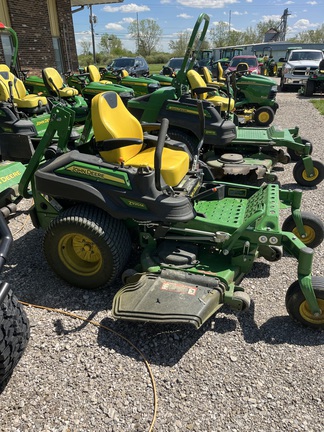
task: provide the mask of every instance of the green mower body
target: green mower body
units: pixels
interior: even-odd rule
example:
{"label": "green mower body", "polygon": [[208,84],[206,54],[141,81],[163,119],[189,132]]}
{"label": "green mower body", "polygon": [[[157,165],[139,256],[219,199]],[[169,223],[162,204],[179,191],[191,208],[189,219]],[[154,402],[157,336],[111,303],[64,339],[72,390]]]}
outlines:
{"label": "green mower body", "polygon": [[102,80],[108,80],[115,84],[117,84],[133,89],[135,96],[141,96],[146,94],[151,93],[158,89],[161,85],[157,80],[147,77],[134,77],[129,75],[122,77],[122,70],[114,72],[107,70],[101,73]]}
{"label": "green mower body", "polygon": [[[105,162],[94,150],[91,155],[82,149],[68,150],[67,141],[73,122],[73,112],[60,106],[54,108],[49,126],[20,182],[20,193],[27,198],[33,197],[34,204],[30,211],[34,227],[45,229],[44,244],[45,256],[56,273],[70,284],[85,288],[95,288],[112,285],[127,266],[132,244],[139,253],[131,269],[125,270],[122,277],[124,285],[115,295],[112,312],[115,318],[136,321],[191,324],[198,328],[211,317],[225,304],[238,311],[248,309],[250,301],[240,284],[245,275],[250,271],[256,258],[263,257],[271,262],[281,258],[284,252],[297,259],[298,290],[303,296],[303,307],[308,311],[296,315],[294,298],[288,289],[287,311],[296,319],[310,326],[323,328],[324,319],[321,307],[322,290],[318,293],[318,281],[311,277],[313,248],[323,240],[324,230],[322,222],[314,218],[307,218],[317,235],[309,237],[304,216],[300,209],[302,194],[300,190],[283,190],[274,184],[257,187],[216,181],[194,161],[186,175],[175,188],[163,185],[160,168],[163,149],[169,140],[166,135],[168,122],[163,119],[159,136],[146,136],[150,145],[156,145],[154,168]],[[57,154],[45,161],[44,155],[55,133],[59,137]],[[291,215],[285,223],[292,231],[280,226],[279,215],[282,208],[291,208]],[[112,139],[111,144],[116,147],[119,139]]]}
{"label": "green mower body", "polygon": [[[296,182],[304,186],[316,186],[324,179],[324,166],[322,162],[311,158],[312,145],[305,139],[300,137],[298,127],[284,130],[279,130],[274,127],[240,127],[235,115],[224,115],[220,108],[205,100],[203,101],[204,115],[203,131],[198,116],[197,100],[190,94],[187,72],[192,69],[205,37],[209,23],[209,17],[205,14],[201,14],[196,23],[189,41],[185,56],[181,68],[173,79],[172,86],[161,88],[150,94],[131,99],[127,105],[131,113],[142,122],[161,122],[162,118],[167,118],[169,122],[169,136],[174,139],[184,141],[193,155],[201,140],[203,140],[201,163],[205,163],[213,173],[216,179],[220,180],[227,176],[238,176],[239,181],[255,181],[263,179],[267,181],[275,181],[276,177],[271,171],[273,166],[279,163],[287,164],[291,160],[296,162],[293,173]],[[246,90],[252,99],[260,101],[264,99],[268,102],[275,99],[275,89],[273,80],[268,77],[258,76],[242,76],[238,78],[241,86],[246,85]],[[271,106],[261,106],[253,113],[267,118],[273,114]],[[266,89],[264,95],[261,91],[258,97],[256,87]],[[207,87],[202,89],[205,93],[215,89]],[[242,98],[242,104],[247,103]],[[199,31],[202,24],[204,29]]]}

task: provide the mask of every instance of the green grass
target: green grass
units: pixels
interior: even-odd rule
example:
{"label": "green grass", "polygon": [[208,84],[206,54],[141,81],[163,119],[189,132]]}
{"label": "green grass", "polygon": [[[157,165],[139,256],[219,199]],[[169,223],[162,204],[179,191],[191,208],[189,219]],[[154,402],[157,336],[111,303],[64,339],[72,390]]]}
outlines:
{"label": "green grass", "polygon": [[324,100],[311,100],[311,102],[314,106],[320,113],[322,115],[324,115]]}
{"label": "green grass", "polygon": [[150,74],[159,73],[164,65],[165,64],[149,64],[149,66]]}

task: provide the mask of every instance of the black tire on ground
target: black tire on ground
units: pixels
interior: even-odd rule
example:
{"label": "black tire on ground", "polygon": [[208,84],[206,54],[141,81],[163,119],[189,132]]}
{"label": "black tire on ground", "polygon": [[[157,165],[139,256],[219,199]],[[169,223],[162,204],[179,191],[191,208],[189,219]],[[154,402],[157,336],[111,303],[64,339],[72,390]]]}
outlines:
{"label": "black tire on ground", "polygon": [[18,301],[16,297],[11,290],[10,290],[2,304],[0,306],[0,391],[2,390],[8,381],[14,369],[24,352],[28,342],[30,333],[29,322],[23,307]]}
{"label": "black tire on ground", "polygon": [[307,176],[304,165],[302,160],[297,161],[293,169],[293,176],[296,182],[302,186],[311,187],[318,185],[324,178],[324,167],[323,163],[319,160],[313,158],[314,173],[313,177]]}
{"label": "black tire on ground", "polygon": [[306,235],[303,239],[299,234],[294,221],[292,215],[288,216],[283,223],[282,227],[282,231],[293,232],[307,247],[314,248],[320,245],[324,238],[324,225],[321,219],[309,212],[301,212],[301,216],[303,221],[303,224]]}
{"label": "black tire on ground", "polygon": [[[288,148],[287,147],[287,151],[291,158],[291,161],[296,162],[300,160],[301,158],[301,156],[293,150]],[[304,138],[301,138],[302,143],[304,144],[309,143],[310,145],[310,153],[308,154],[312,154],[313,148],[313,144],[308,140]]]}
{"label": "black tire on ground", "polygon": [[287,85],[283,83],[283,79],[281,79],[279,87],[281,92],[285,92],[288,91],[288,87]]}
{"label": "black tire on ground", "polygon": [[314,81],[312,81],[308,79],[305,85],[304,95],[307,97],[311,97],[313,94],[315,90],[315,85]]}
{"label": "black tire on ground", "polygon": [[259,126],[263,127],[267,127],[268,126],[273,122],[275,114],[272,108],[268,106],[263,106],[265,107],[260,107],[255,111],[254,116],[255,123]]}
{"label": "black tire on ground", "polygon": [[168,131],[168,135],[172,140],[176,140],[185,143],[189,151],[192,155],[194,155],[197,148],[199,142],[197,138],[181,130],[171,127],[170,127]]}
{"label": "black tire on ground", "polygon": [[314,289],[315,295],[321,309],[321,313],[317,316],[312,315],[308,305],[302,292],[298,281],[295,281],[287,290],[285,303],[288,314],[295,320],[299,322],[303,325],[309,327],[324,329],[324,277],[312,277],[312,285]]}
{"label": "black tire on ground", "polygon": [[49,264],[57,274],[71,285],[87,289],[95,289],[112,284],[124,268],[130,255],[131,247],[130,235],[122,221],[113,218],[101,209],[87,205],[78,205],[64,211],[56,218],[52,220],[44,236],[43,247],[46,258]]}

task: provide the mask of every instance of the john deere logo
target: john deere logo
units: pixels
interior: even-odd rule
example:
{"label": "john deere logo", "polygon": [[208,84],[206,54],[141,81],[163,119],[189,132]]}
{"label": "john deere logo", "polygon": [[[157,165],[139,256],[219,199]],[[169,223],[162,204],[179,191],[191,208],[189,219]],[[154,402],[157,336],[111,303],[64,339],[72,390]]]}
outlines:
{"label": "john deere logo", "polygon": [[21,172],[18,170],[5,176],[1,176],[0,179],[0,184],[1,184],[5,183],[17,177],[21,176]]}
{"label": "john deere logo", "polygon": [[96,180],[104,183],[117,185],[127,189],[131,189],[131,187],[127,173],[122,171],[115,170],[115,171],[102,167],[90,165],[81,162],[77,163],[74,162],[64,167],[57,169],[56,172],[64,175],[68,174],[77,177],[81,177],[85,179],[89,179]]}

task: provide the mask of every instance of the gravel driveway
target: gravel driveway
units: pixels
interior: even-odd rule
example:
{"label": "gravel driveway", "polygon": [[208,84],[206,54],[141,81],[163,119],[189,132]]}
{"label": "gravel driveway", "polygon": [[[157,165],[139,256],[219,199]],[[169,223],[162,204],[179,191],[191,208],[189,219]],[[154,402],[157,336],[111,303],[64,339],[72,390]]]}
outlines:
{"label": "gravel driveway", "polygon": [[[9,222],[15,241],[4,275],[20,300],[72,312],[89,320],[94,320],[129,339],[145,356],[155,379],[157,398],[157,413],[154,431],[163,432],[189,431],[202,432],[249,432],[296,431],[324,432],[324,375],[322,370],[324,358],[324,332],[302,328],[287,316],[284,302],[286,289],[297,277],[296,261],[288,256],[271,265],[262,258],[255,263],[254,269],[242,283],[253,300],[251,308],[247,313],[239,315],[224,309],[217,315],[213,327],[209,321],[198,332],[192,328],[119,322],[113,320],[110,313],[113,296],[117,289],[95,292],[73,289],[55,276],[48,266],[42,254],[42,232],[34,229],[26,213],[30,203],[24,201],[20,204],[18,215]],[[1,395],[0,432],[107,432],[148,431],[153,420],[154,408],[154,390],[147,366],[138,351],[119,335],[85,322],[55,312],[28,307],[26,311],[31,323],[31,338],[25,354],[15,370],[11,380]],[[279,108],[274,124],[281,127],[300,126],[301,134],[313,142],[313,156],[323,160],[323,119],[307,98],[301,99],[294,93],[278,93]],[[303,196],[303,210],[310,211],[324,219],[324,182],[316,188],[305,189]],[[284,188],[296,188],[291,172],[293,164],[289,164],[284,170],[278,170],[278,176]],[[324,245],[316,250],[314,261],[314,275],[323,275]]]}

